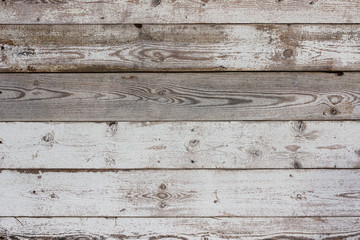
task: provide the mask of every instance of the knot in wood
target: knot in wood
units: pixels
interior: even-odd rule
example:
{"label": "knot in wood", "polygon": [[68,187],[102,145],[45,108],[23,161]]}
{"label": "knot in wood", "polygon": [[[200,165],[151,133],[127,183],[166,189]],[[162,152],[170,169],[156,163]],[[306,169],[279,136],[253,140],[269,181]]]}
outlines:
{"label": "knot in wood", "polygon": [[168,198],[168,194],[166,193],[158,193],[157,196],[159,199],[164,199]]}
{"label": "knot in wood", "polygon": [[293,56],[293,50],[289,49],[285,49],[287,50],[284,50],[283,55],[285,58],[291,58],[289,57]]}
{"label": "knot in wood", "polygon": [[306,127],[306,126],[305,122],[301,121],[297,121],[293,123],[293,129],[297,132],[301,133],[305,131]]}
{"label": "knot in wood", "polygon": [[190,147],[194,147],[198,145],[200,142],[201,141],[194,139],[196,140],[191,140],[189,141],[189,145]]}
{"label": "knot in wood", "polygon": [[44,136],[43,136],[42,140],[46,142],[53,142],[54,140],[54,135],[52,133],[48,133]]}
{"label": "knot in wood", "polygon": [[161,0],[152,0],[152,5],[156,7],[157,6],[161,4]]}
{"label": "knot in wood", "polygon": [[166,94],[166,91],[164,90],[160,90],[156,93],[161,96],[162,96]]}

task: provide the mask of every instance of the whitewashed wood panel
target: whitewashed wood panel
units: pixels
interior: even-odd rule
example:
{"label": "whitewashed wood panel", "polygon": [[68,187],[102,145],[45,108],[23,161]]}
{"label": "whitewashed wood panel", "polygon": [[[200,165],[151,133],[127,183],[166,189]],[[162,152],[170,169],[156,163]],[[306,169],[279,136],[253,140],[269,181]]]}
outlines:
{"label": "whitewashed wood panel", "polygon": [[360,216],[360,203],[359,190],[360,170],[214,170],[163,170],[111,171],[72,171],[2,170],[0,174],[0,216],[144,216],[148,217],[167,216],[314,216]]}
{"label": "whitewashed wood panel", "polygon": [[30,24],[69,24],[108,23],[360,23],[360,17],[358,13],[360,6],[360,0],[295,0],[290,1],[276,0],[267,1],[255,0],[194,0],[190,1],[184,0],[112,0],[103,1],[70,0],[1,0],[0,5],[1,9],[0,24]]}
{"label": "whitewashed wood panel", "polygon": [[326,168],[360,168],[360,122],[295,122],[153,122],[131,123],[127,122],[111,123],[0,123],[0,168],[61,169],[69,168],[78,169],[88,169],[175,168]]}
{"label": "whitewashed wood panel", "polygon": [[97,239],[138,239],[145,240],[169,239],[190,240],[223,239],[264,240],[294,239],[351,240],[359,239],[360,234],[360,219],[356,217],[350,217],[346,218],[342,217],[333,218],[323,217],[315,217],[311,218],[0,218],[0,237],[7,239],[54,239],[73,240],[80,239],[84,240]]}
{"label": "whitewashed wood panel", "polygon": [[344,73],[322,73],[255,72],[251,73],[165,73],[79,74],[0,74],[0,121],[143,121],[202,120],[333,120],[341,120],[360,119],[360,74],[348,72]]}
{"label": "whitewashed wood panel", "polygon": [[0,25],[0,72],[88,72],[129,71],[225,71],[229,70],[243,71],[355,71],[360,69],[360,25],[260,25],[143,25],[140,29],[138,25]]}

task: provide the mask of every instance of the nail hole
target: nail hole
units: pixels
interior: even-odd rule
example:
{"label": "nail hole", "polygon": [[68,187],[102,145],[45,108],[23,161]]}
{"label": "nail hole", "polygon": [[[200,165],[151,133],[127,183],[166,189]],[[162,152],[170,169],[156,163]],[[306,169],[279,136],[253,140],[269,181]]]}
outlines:
{"label": "nail hole", "polygon": [[1,46],[1,50],[4,50],[5,49],[4,46]]}
{"label": "nail hole", "polygon": [[40,22],[40,18],[37,18],[36,21],[39,22]]}
{"label": "nail hole", "polygon": [[142,24],[134,24],[136,28],[140,28],[138,29],[142,28]]}
{"label": "nail hole", "polygon": [[332,108],[330,111],[330,112],[332,115],[336,115],[338,113],[336,109]]}
{"label": "nail hole", "polygon": [[339,76],[343,76],[344,74],[344,72],[337,72],[338,77]]}
{"label": "nail hole", "polygon": [[160,187],[160,189],[164,190],[165,188],[166,190],[166,185],[165,184],[161,184]]}

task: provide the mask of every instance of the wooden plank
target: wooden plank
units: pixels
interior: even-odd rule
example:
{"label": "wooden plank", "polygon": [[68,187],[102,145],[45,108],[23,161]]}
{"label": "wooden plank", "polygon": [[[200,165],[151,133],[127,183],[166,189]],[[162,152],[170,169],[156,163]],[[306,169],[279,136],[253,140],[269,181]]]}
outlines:
{"label": "wooden plank", "polygon": [[113,123],[0,123],[0,168],[7,169],[130,169],[163,168],[175,169],[184,168],[233,168],[237,169],[292,168],[360,168],[360,122],[168,122],[148,122],[136,123],[121,122]]}
{"label": "wooden plank", "polygon": [[360,18],[358,11],[360,4],[360,0],[328,0],[288,1],[276,0],[272,1],[250,0],[218,0],[214,1],[204,0],[183,1],[149,0],[110,0],[104,1],[66,0],[3,0],[0,4],[2,10],[0,16],[0,24],[50,24],[60,24],[135,23],[360,23]]}
{"label": "wooden plank", "polygon": [[314,218],[0,218],[0,237],[7,239],[62,239],[66,240],[81,239],[169,239],[194,240],[204,239],[234,239],[255,240],[266,239],[270,240],[283,239],[318,239],[329,240],[334,239],[351,240],[359,238],[360,234],[360,218],[351,217],[349,218],[330,218],[316,217]]}
{"label": "wooden plank", "polygon": [[332,73],[262,73],[188,73],[158,74],[152,73],[134,74],[0,74],[0,121],[158,121],[195,120],[349,120],[360,120],[360,73],[354,73],[336,74]]}
{"label": "wooden plank", "polygon": [[0,25],[0,72],[79,72],[132,71],[223,71],[231,70],[242,71],[355,71],[360,69],[360,25],[258,25],[142,25],[112,25]]}
{"label": "wooden plank", "polygon": [[235,171],[225,170],[169,170],[105,171],[73,171],[3,170],[0,174],[0,216],[124,216],[128,217],[137,216],[155,217],[168,216],[186,217],[193,216],[329,216],[360,216],[359,190],[360,170],[239,170]]}

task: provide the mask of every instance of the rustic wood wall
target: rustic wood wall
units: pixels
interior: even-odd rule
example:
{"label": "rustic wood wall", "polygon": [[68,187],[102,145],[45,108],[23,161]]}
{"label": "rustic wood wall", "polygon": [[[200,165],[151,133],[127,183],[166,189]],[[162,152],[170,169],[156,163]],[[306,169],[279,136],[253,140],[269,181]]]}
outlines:
{"label": "rustic wood wall", "polygon": [[197,240],[238,239],[257,240],[360,239],[360,0],[111,0],[101,1],[79,0],[1,0],[0,5],[0,239],[100,239]]}

